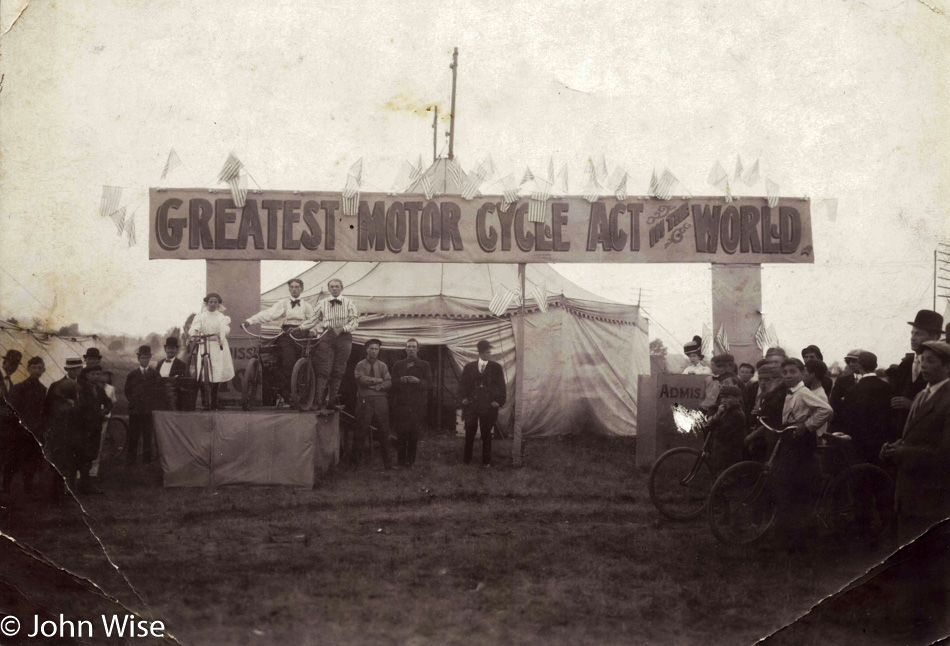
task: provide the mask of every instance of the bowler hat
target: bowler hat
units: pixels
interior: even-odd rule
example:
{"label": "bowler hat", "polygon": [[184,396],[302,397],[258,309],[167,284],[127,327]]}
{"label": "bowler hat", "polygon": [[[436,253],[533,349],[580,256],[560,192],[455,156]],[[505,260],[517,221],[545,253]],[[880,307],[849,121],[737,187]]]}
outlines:
{"label": "bowler hat", "polygon": [[919,310],[914,321],[907,323],[920,329],[934,333],[940,333],[943,329],[943,316],[936,312],[929,310]]}
{"label": "bowler hat", "polygon": [[924,347],[936,353],[941,356],[946,360],[950,360],[950,344],[943,341],[928,341],[923,343]]}
{"label": "bowler hat", "polygon": [[83,356],[84,359],[101,359],[102,357],[98,348],[94,347],[90,347],[92,348],[88,348]]}
{"label": "bowler hat", "polygon": [[483,339],[483,340],[478,341],[477,345],[477,349],[479,353],[484,352],[491,349],[493,347],[488,340]]}
{"label": "bowler hat", "polygon": [[141,345],[138,349],[137,356],[151,356],[152,352],[150,346],[146,345]]}
{"label": "bowler hat", "polygon": [[5,361],[8,359],[12,361],[15,360],[18,364],[22,359],[22,352],[15,350],[10,350],[2,357]]}
{"label": "bowler hat", "polygon": [[165,347],[170,347],[179,348],[179,339],[176,337],[168,337],[165,342]]}

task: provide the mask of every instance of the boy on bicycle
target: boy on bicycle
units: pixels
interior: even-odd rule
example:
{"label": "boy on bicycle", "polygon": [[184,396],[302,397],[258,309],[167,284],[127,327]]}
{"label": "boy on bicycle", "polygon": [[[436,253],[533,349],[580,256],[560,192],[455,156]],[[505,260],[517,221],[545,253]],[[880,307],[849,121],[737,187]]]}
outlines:
{"label": "boy on bicycle", "polygon": [[814,500],[814,494],[820,479],[817,457],[817,431],[833,419],[833,411],[829,403],[818,396],[803,383],[804,364],[798,358],[788,358],[781,363],[782,374],[787,392],[783,409],[782,420],[785,430],[780,451],[776,458],[773,475],[775,486],[774,492],[776,507],[776,532],[785,542],[790,551],[801,551],[804,547],[805,522],[809,515],[809,507]]}
{"label": "boy on bicycle", "polygon": [[743,460],[743,446],[746,430],[746,422],[743,410],[743,395],[741,389],[737,386],[729,384],[722,387],[719,393],[719,405],[716,411],[709,419],[709,430],[712,434],[709,463],[712,470],[717,475],[734,464]]}

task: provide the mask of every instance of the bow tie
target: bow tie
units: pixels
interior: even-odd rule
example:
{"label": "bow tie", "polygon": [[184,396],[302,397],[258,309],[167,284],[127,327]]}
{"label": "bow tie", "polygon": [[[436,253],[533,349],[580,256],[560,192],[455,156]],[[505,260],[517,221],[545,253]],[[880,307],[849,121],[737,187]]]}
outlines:
{"label": "bow tie", "polygon": [[174,359],[167,359],[166,358],[165,363],[173,363]]}
{"label": "bow tie", "polygon": [[293,308],[299,306],[300,302],[300,299],[293,299],[295,300],[291,300],[291,307]]}
{"label": "bow tie", "polygon": [[330,300],[331,305],[338,305],[342,304],[342,300],[338,299],[335,298]]}

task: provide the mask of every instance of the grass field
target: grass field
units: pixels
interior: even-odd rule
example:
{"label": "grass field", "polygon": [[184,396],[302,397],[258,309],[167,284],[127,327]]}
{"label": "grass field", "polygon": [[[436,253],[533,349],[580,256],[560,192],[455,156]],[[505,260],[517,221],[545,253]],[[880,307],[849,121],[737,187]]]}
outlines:
{"label": "grass field", "polygon": [[[2,519],[3,533],[17,539],[17,547],[4,540],[4,609],[76,616],[114,603],[65,573],[39,567],[25,550],[27,545],[73,574],[88,577],[128,608],[162,622],[181,644],[695,644],[699,643],[752,644],[786,626],[882,560],[883,554],[870,554],[829,542],[805,556],[790,557],[767,546],[735,551],[716,543],[703,519],[683,525],[663,521],[646,495],[646,474],[636,471],[633,440],[561,439],[529,442],[526,468],[508,468],[509,442],[496,442],[496,469],[460,465],[461,439],[439,437],[422,442],[417,467],[410,471],[336,470],[311,490],[269,487],[163,490],[158,466],[113,469],[102,481],[107,495],[82,498],[86,519],[73,501],[57,506],[23,497],[16,488]],[[818,631],[814,643],[891,643],[866,632],[876,626],[857,610]],[[119,571],[109,566],[85,525],[91,526]]]}

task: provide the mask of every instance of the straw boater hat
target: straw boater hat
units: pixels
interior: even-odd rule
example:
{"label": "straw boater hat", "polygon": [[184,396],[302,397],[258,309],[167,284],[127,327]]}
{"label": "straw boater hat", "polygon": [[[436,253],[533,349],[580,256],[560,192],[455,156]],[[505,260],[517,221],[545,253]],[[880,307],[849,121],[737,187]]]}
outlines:
{"label": "straw boater hat", "polygon": [[76,369],[83,369],[83,363],[81,358],[67,358],[65,362],[65,370]]}
{"label": "straw boater hat", "polygon": [[694,336],[692,340],[688,343],[684,345],[684,355],[697,354],[703,360],[702,347],[702,339],[698,336]]}

